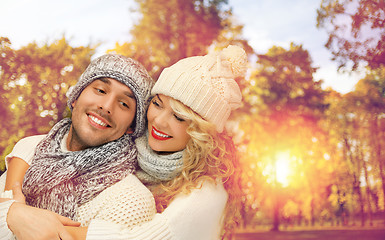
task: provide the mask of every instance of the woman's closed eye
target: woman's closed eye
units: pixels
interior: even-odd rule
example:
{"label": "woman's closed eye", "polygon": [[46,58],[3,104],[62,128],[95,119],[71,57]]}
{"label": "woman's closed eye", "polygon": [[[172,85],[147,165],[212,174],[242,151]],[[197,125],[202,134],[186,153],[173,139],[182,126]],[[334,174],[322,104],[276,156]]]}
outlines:
{"label": "woman's closed eye", "polygon": [[161,107],[159,102],[155,99],[153,99],[152,102],[156,107]]}
{"label": "woman's closed eye", "polygon": [[183,118],[178,116],[179,115],[174,114],[174,116],[178,121],[182,122],[187,121]]}

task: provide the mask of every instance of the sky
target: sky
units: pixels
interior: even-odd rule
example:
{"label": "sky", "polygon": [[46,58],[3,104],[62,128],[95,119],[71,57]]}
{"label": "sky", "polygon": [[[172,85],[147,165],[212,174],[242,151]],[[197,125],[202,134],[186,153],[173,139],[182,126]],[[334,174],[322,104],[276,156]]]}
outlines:
{"label": "sky", "polygon": [[[12,48],[17,49],[34,41],[40,44],[56,40],[64,36],[68,39],[71,46],[77,46],[100,43],[95,57],[103,54],[106,50],[114,48],[116,42],[122,43],[130,39],[129,32],[135,20],[135,15],[128,10],[134,5],[134,0],[15,0],[0,0],[0,36],[9,38],[12,44]],[[353,90],[355,83],[365,75],[359,74],[337,73],[337,63],[331,61],[331,54],[324,46],[328,37],[324,29],[316,29],[316,11],[320,4],[321,0],[229,0],[230,5],[239,24],[244,25],[244,37],[258,54],[263,54],[274,45],[288,49],[291,41],[297,44],[302,44],[304,49],[308,50],[313,61],[313,66],[319,69],[314,76],[315,80],[324,79],[323,88],[330,87],[339,92],[346,93]]]}

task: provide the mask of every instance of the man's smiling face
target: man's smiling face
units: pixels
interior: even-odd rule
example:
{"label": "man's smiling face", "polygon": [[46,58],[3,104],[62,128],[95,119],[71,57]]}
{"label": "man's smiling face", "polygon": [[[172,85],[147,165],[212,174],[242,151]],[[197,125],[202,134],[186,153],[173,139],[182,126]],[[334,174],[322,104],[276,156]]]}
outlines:
{"label": "man's smiling face", "polygon": [[71,151],[76,151],[91,147],[98,146],[117,139],[121,137],[125,133],[131,133],[132,129],[130,127],[135,119],[136,107],[136,101],[132,90],[127,86],[118,81],[111,78],[102,78],[94,81],[84,89],[77,100],[73,103],[72,120],[72,124],[67,143],[67,148]]}

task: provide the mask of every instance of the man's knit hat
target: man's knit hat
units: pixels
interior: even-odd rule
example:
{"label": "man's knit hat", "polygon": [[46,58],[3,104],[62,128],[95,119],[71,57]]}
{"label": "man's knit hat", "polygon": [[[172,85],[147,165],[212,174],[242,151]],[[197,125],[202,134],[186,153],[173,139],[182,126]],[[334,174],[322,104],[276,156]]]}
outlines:
{"label": "man's knit hat", "polygon": [[83,90],[91,83],[95,80],[105,77],[114,79],[124,84],[130,88],[134,94],[136,99],[136,112],[135,129],[132,136],[137,137],[141,135],[146,128],[146,117],[147,101],[150,95],[151,89],[154,85],[154,81],[149,75],[145,68],[138,62],[130,58],[121,55],[111,54],[107,54],[97,58],[92,61],[80,77],[79,80],[73,88],[67,93],[68,99],[67,105],[72,111],[72,103],[77,100]]}
{"label": "man's knit hat", "polygon": [[235,78],[244,75],[246,70],[247,58],[245,51],[238,46],[230,45],[225,49],[218,53],[214,53],[203,56],[196,56],[183,59],[171,66],[163,70],[159,78],[152,89],[152,95],[159,94],[164,94],[182,102],[193,110],[206,120],[214,124],[218,132],[222,132],[226,122],[232,110],[240,107],[242,98],[240,90]]}

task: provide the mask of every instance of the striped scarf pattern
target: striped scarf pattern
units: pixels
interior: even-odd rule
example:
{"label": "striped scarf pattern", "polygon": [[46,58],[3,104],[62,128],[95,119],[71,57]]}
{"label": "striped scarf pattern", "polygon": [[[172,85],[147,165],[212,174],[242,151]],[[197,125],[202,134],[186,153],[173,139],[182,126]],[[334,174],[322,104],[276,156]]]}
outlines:
{"label": "striped scarf pattern", "polygon": [[132,137],[127,134],[116,140],[97,147],[93,147],[80,151],[75,151],[63,152],[61,149],[61,143],[65,135],[69,131],[71,124],[71,119],[67,118],[62,120],[55,125],[48,134],[38,145],[35,152],[31,166],[26,172],[22,188],[28,205],[53,211],[59,214],[76,220],[77,207],[91,200],[105,189],[134,172],[137,166],[137,152]]}

